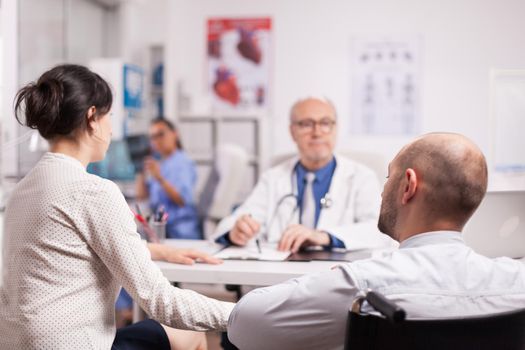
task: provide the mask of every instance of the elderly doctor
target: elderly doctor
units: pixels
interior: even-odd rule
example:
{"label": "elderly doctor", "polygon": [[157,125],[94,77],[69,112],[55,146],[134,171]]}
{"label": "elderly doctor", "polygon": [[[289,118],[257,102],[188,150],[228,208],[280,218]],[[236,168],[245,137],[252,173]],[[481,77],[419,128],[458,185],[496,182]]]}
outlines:
{"label": "elderly doctor", "polygon": [[386,244],[386,239],[379,232],[376,225],[379,211],[380,191],[377,177],[373,171],[366,167],[342,156],[333,154],[337,131],[337,121],[335,108],[329,100],[322,98],[306,98],[296,102],[291,109],[290,118],[290,133],[299,150],[299,155],[276,166],[265,172],[249,197],[232,215],[223,219],[219,224],[213,238],[222,243],[243,246],[252,243],[256,237],[269,243],[276,243],[279,250],[297,252],[300,248],[312,245],[353,249],[376,247]]}

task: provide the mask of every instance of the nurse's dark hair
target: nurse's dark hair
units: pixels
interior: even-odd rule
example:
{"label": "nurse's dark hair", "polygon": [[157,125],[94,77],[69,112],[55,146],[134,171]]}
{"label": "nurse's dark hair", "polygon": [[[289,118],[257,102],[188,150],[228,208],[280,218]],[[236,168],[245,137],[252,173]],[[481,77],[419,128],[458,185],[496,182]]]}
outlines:
{"label": "nurse's dark hair", "polygon": [[[42,137],[49,140],[58,137],[65,137],[72,138],[77,131],[84,130],[91,132],[91,128],[86,117],[89,109],[94,105],[95,109],[94,119],[99,118],[110,111],[112,103],[112,92],[107,82],[97,74],[83,66],[70,64],[62,64],[47,71],[35,82],[31,82],[19,90],[15,98],[15,117],[19,123],[33,129],[37,129]],[[25,117],[23,121],[21,117],[22,113]]]}
{"label": "nurse's dark hair", "polygon": [[[174,123],[161,116],[156,118],[151,121],[151,125],[159,124],[163,124],[167,127],[172,131],[177,131],[177,128]],[[177,133],[176,144],[177,149],[182,150],[183,150],[183,147],[180,135],[181,134]]]}

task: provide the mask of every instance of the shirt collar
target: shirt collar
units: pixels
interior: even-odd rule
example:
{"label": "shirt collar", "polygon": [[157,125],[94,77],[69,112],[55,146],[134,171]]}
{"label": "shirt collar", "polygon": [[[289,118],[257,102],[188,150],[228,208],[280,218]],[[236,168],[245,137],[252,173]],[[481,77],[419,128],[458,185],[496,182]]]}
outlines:
{"label": "shirt collar", "polygon": [[82,163],[77,159],[73,157],[66,155],[62,153],[48,152],[45,153],[44,157],[63,160],[75,166],[80,168],[85,171],[86,169]]}
{"label": "shirt collar", "polygon": [[180,157],[181,150],[178,149],[176,150],[170,154],[167,158],[163,159],[160,160],[161,163],[167,162],[171,162]]}
{"label": "shirt collar", "polygon": [[[334,158],[333,156],[331,160],[328,164],[314,172],[315,176],[315,181],[320,182],[321,182],[326,178],[332,174],[335,168],[336,164],[335,156]],[[308,171],[301,163],[299,160],[296,167],[296,170],[299,176],[299,179],[304,179],[306,174]]]}
{"label": "shirt collar", "polygon": [[418,234],[407,239],[400,243],[399,249],[419,247],[427,245],[444,244],[464,244],[464,241],[462,237],[461,232],[455,231],[435,231],[431,232]]}

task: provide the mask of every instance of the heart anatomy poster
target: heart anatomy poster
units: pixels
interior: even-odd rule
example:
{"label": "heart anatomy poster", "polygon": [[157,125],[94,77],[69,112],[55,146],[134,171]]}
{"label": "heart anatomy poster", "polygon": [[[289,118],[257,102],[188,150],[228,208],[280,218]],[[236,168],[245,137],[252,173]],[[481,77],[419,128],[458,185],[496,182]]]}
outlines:
{"label": "heart anatomy poster", "polygon": [[252,111],[262,110],[268,108],[271,53],[271,18],[212,18],[207,21],[207,66],[208,84],[212,100],[213,111]]}
{"label": "heart anatomy poster", "polygon": [[353,41],[352,60],[352,96],[351,100],[352,112],[351,132],[356,134],[377,135],[413,135],[419,132],[421,125],[421,117],[419,113],[421,56],[420,51],[420,38],[415,36],[410,38],[387,38],[375,37],[357,38]]}

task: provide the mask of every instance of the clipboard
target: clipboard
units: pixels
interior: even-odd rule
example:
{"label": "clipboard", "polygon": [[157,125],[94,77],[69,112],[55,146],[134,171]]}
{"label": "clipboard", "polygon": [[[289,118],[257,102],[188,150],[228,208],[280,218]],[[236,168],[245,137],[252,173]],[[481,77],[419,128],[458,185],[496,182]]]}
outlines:
{"label": "clipboard", "polygon": [[228,246],[215,253],[213,257],[219,258],[225,260],[244,260],[267,261],[284,261],[290,256],[291,252],[284,252],[276,250],[276,245],[270,244],[261,244],[261,253],[259,253],[256,246],[246,246],[242,247],[236,246]]}
{"label": "clipboard", "polygon": [[349,251],[342,249],[332,249],[334,250],[320,248],[316,249],[308,249],[302,250],[297,253],[292,254],[288,257],[287,261],[295,261],[299,262],[312,261],[333,261],[350,262],[370,258],[372,255],[372,251],[368,249]]}

